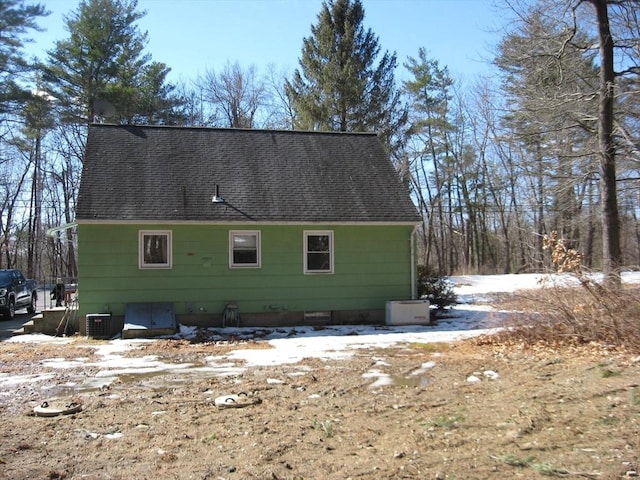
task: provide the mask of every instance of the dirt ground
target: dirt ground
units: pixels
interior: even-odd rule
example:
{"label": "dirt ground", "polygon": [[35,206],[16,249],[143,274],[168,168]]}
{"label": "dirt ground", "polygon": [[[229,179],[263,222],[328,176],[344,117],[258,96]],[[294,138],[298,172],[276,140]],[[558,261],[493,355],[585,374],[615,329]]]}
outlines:
{"label": "dirt ground", "polygon": [[[0,389],[0,479],[265,479],[533,479],[551,476],[602,479],[636,478],[640,469],[640,358],[593,347],[554,351],[514,346],[508,348],[474,343],[397,345],[391,348],[358,349],[351,360],[306,359],[295,365],[252,368],[239,375],[213,378],[173,373],[126,377],[106,388],[78,391],[66,386],[78,375],[94,375],[96,367],[48,368],[42,366],[43,359],[91,359],[91,349],[82,346],[95,341],[77,337],[70,345],[0,343],[0,376],[50,372],[58,387],[45,392],[37,382]],[[168,361],[204,364],[204,358],[238,347],[227,343],[158,340],[127,355],[156,355]],[[33,416],[33,408],[46,399],[83,404],[80,413],[49,418]],[[242,408],[217,408],[213,401],[217,396],[245,391],[250,404]],[[377,386],[375,372],[390,373],[393,383]],[[243,348],[270,348],[264,340],[249,341]]]}

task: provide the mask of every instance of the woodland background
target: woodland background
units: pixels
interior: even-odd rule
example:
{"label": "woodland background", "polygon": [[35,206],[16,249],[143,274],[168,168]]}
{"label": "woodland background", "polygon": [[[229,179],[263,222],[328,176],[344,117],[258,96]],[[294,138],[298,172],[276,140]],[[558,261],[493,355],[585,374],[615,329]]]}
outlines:
{"label": "woodland background", "polygon": [[[25,43],[47,11],[46,5],[22,0],[0,0],[0,268],[22,268],[26,275],[44,282],[58,276],[77,278],[75,230],[72,226],[88,124],[94,122],[212,127],[292,129],[378,133],[423,216],[419,229],[419,264],[435,274],[536,272],[551,265],[543,247],[544,236],[556,231],[569,247],[581,252],[584,265],[613,275],[623,268],[637,268],[640,261],[640,15],[636,0],[499,0],[518,19],[506,28],[492,59],[493,75],[464,83],[450,76],[445,59],[428,58],[428,46],[415,45],[416,56],[400,59],[383,48],[374,32],[366,26],[365,3],[358,0],[328,0],[323,3],[307,37],[301,41],[298,67],[293,72],[259,71],[255,66],[229,62],[219,71],[209,70],[197,78],[169,83],[170,65],[154,61],[147,48],[148,36],[136,24],[144,15],[134,0],[83,0],[66,17],[67,37],[59,39],[43,59],[31,63],[23,54]],[[395,80],[400,67],[409,72],[408,80]]]}

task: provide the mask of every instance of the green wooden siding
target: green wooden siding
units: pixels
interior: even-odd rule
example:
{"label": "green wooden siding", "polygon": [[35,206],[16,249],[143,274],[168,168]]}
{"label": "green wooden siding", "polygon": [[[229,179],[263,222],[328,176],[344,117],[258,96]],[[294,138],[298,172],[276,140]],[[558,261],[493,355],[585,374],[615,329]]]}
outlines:
{"label": "green wooden siding", "polygon": [[[242,226],[200,225],[106,225],[80,224],[78,228],[79,295],[80,315],[110,311],[115,315],[123,315],[126,303],[143,302],[173,302],[176,314],[204,312],[221,313],[227,301],[238,301],[242,312],[355,310],[362,309],[383,309],[387,300],[411,299],[411,259],[410,246],[411,226],[340,226],[246,225]],[[171,269],[138,269],[138,234],[139,230],[172,230],[173,265]],[[303,274],[304,230],[330,230],[334,232],[334,274]],[[261,268],[229,268],[229,230],[261,231]]]}

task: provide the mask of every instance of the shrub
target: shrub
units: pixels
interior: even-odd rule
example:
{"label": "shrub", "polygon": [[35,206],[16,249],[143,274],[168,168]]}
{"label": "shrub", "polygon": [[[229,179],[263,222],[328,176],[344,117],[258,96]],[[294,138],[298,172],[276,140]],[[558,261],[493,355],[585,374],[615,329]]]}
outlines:
{"label": "shrub", "polygon": [[556,232],[544,237],[544,248],[551,253],[551,259],[557,272],[575,278],[580,288],[552,284],[539,290],[517,294],[518,308],[519,313],[514,315],[508,328],[489,339],[480,340],[495,344],[502,343],[545,344],[551,346],[584,345],[595,344],[608,348],[613,347],[632,352],[640,352],[640,330],[638,326],[640,319],[640,288],[633,285],[629,286],[611,287],[596,281],[598,276],[586,271],[582,263],[582,253],[568,247],[565,241],[559,238]]}
{"label": "shrub", "polygon": [[418,294],[420,298],[429,300],[430,304],[434,306],[440,311],[457,304],[457,296],[454,291],[454,286],[447,278],[433,273],[427,266],[418,266]]}

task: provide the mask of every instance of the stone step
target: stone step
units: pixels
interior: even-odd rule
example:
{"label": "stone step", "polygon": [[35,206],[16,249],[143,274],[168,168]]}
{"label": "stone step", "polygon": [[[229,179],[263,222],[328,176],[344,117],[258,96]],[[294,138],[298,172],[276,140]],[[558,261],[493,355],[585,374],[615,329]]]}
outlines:
{"label": "stone step", "polygon": [[[40,313],[32,317],[32,321],[26,323],[24,329],[26,333],[42,333],[50,335],[55,335],[62,319],[63,319],[66,309],[62,307],[55,308],[44,310]],[[70,316],[73,312],[69,312]]]}
{"label": "stone step", "polygon": [[22,330],[22,333],[25,334],[34,333],[35,331],[35,323],[33,319],[29,321],[25,323],[24,322],[22,329],[19,329],[14,332],[16,334],[20,334],[20,330]]}

